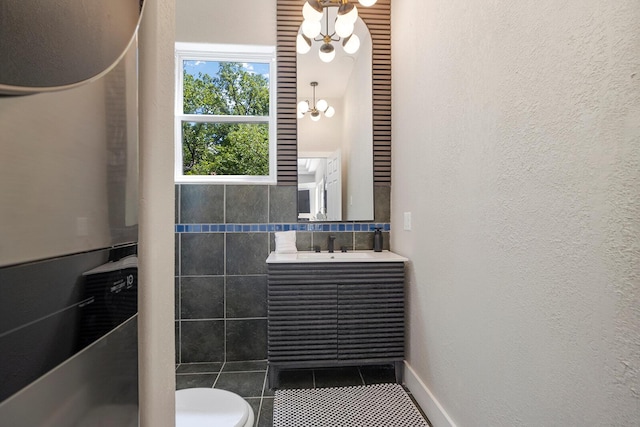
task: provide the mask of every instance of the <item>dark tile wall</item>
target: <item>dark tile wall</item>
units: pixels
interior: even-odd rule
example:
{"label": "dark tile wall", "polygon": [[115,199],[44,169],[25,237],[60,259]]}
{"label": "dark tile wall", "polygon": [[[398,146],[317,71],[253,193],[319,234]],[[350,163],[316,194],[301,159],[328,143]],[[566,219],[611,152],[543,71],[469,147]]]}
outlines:
{"label": "dark tile wall", "polygon": [[[176,186],[176,335],[176,363],[216,362],[266,359],[267,325],[267,269],[265,260],[275,247],[274,233],[266,224],[297,223],[297,190],[296,186],[181,184]],[[297,231],[297,250],[312,250],[316,244],[326,251],[329,234],[336,236],[336,249],[345,246],[349,249],[373,249],[373,232],[359,231]],[[376,187],[375,223],[389,223],[389,187]],[[384,232],[385,249],[388,249],[388,232]],[[226,230],[227,224],[233,224],[232,230]],[[225,224],[225,230],[219,231],[220,224]]]}

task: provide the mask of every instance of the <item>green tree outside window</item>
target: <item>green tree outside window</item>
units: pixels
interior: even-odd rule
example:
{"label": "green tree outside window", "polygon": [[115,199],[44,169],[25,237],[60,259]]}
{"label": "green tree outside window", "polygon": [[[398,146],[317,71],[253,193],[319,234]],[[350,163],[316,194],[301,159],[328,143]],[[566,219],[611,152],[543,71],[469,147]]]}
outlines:
{"label": "green tree outside window", "polygon": [[269,123],[259,123],[245,118],[252,117],[263,117],[269,119],[269,80],[267,75],[252,71],[256,64],[248,64],[232,62],[198,61],[207,66],[208,72],[193,72],[190,64],[196,61],[183,61],[183,114],[200,116],[191,120],[182,120],[183,175],[269,175]]}

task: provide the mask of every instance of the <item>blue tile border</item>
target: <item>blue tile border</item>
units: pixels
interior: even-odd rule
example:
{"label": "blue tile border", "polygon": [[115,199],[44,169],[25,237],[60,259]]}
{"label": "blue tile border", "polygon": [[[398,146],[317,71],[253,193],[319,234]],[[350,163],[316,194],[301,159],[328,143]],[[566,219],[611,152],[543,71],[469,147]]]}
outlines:
{"label": "blue tile border", "polygon": [[291,230],[302,231],[347,232],[373,232],[375,228],[379,228],[388,233],[391,229],[390,223],[260,223],[258,224],[176,224],[174,228],[176,233],[260,233]]}

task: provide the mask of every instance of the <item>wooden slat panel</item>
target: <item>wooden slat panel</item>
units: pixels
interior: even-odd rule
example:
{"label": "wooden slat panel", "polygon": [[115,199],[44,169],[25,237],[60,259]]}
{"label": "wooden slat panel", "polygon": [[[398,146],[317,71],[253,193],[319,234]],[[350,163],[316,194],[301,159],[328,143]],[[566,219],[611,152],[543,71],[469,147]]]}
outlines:
{"label": "wooden slat panel", "polygon": [[[296,61],[295,38],[302,19],[301,11],[305,0],[277,0],[278,99],[277,111],[278,117],[278,184],[291,185],[297,183],[297,139],[281,139],[281,128],[294,129],[293,133],[297,135],[297,120],[295,112],[297,102],[296,97]],[[391,57],[390,0],[380,0],[371,8],[358,7],[359,15],[371,32],[373,52],[372,64],[373,78],[373,98],[374,114],[373,118],[374,134],[374,146],[387,146],[390,154],[391,141],[390,134],[390,119],[385,121],[384,117],[391,117]],[[391,160],[389,155],[377,156],[374,150],[374,186],[389,186],[391,181]],[[389,136],[378,131],[380,122],[383,122]],[[289,168],[295,164],[296,174],[292,173]]]}
{"label": "wooden slat panel", "polygon": [[296,102],[296,62],[295,39],[301,20],[300,10],[301,4],[296,0],[277,0],[277,43],[278,69],[277,73],[278,91],[277,113],[278,141],[277,149],[278,181],[278,185],[293,185],[297,183],[297,133]]}

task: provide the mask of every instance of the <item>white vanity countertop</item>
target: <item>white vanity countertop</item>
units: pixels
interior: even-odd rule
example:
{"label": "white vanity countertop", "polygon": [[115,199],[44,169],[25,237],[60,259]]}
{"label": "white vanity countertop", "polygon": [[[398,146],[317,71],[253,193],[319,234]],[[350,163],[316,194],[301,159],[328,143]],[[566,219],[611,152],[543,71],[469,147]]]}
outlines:
{"label": "white vanity countertop", "polygon": [[365,251],[354,251],[342,252],[338,251],[333,253],[305,251],[289,254],[271,252],[266,261],[268,264],[273,263],[316,263],[339,262],[405,262],[409,259],[389,251],[375,252],[371,250]]}

